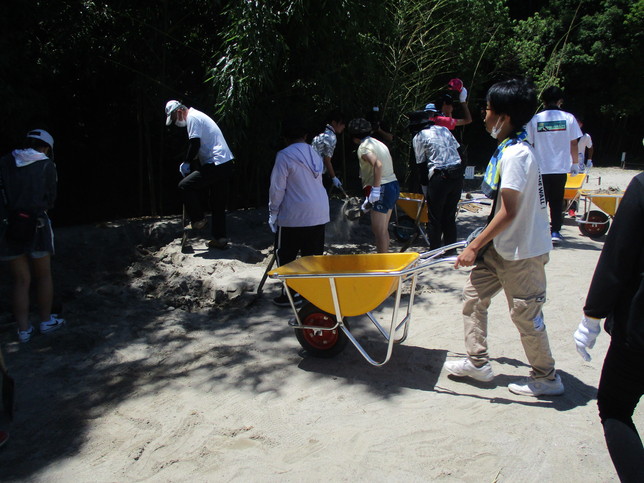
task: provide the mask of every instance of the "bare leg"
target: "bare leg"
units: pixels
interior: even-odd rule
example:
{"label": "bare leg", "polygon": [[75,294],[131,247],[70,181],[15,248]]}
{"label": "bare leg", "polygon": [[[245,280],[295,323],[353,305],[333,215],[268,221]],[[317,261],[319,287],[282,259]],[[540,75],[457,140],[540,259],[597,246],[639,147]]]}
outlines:
{"label": "bare leg", "polygon": [[389,243],[390,239],[389,235],[388,226],[392,211],[391,209],[386,213],[381,213],[371,209],[371,218],[372,230],[375,236],[376,249],[378,253],[387,253],[389,250]]}
{"label": "bare leg", "polygon": [[21,255],[21,256],[9,262],[9,266],[13,280],[13,288],[12,297],[14,317],[18,326],[18,330],[25,331],[29,329],[29,291],[31,279],[30,272],[29,261],[27,255]]}
{"label": "bare leg", "polygon": [[48,321],[50,318],[52,302],[53,302],[53,283],[51,271],[51,259],[50,254],[42,258],[32,259],[32,263],[34,272],[34,277],[36,284],[38,311],[41,322]]}

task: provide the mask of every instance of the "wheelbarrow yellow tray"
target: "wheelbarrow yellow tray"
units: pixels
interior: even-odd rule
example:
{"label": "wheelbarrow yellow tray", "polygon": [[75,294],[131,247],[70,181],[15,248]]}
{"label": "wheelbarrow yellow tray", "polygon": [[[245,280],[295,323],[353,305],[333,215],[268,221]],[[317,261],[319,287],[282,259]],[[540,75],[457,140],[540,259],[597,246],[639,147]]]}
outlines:
{"label": "wheelbarrow yellow tray", "polygon": [[[579,189],[580,201],[584,207],[583,214],[576,219],[581,233],[594,239],[599,238],[608,232],[610,224],[610,220],[616,213],[624,194],[624,191],[614,190],[597,190]],[[590,209],[593,204],[602,211]]]}
{"label": "wheelbarrow yellow tray", "polygon": [[[384,365],[391,357],[393,344],[403,342],[407,335],[408,325],[411,319],[416,279],[419,272],[437,263],[454,260],[454,258],[438,258],[447,251],[464,246],[464,241],[422,254],[413,252],[403,253],[312,256],[304,257],[269,272],[269,277],[283,281],[284,286],[300,294],[308,302],[297,311],[290,290],[285,290],[295,317],[290,323],[300,343],[311,355],[321,357],[332,357],[343,350],[350,340],[368,362],[377,366]],[[366,315],[388,342],[386,358],[379,362],[372,358],[350,332],[347,317],[355,317]],[[371,313],[393,294],[395,294],[391,323],[388,329],[382,326]],[[402,289],[405,284],[409,284],[410,293],[406,314],[397,324]]]}

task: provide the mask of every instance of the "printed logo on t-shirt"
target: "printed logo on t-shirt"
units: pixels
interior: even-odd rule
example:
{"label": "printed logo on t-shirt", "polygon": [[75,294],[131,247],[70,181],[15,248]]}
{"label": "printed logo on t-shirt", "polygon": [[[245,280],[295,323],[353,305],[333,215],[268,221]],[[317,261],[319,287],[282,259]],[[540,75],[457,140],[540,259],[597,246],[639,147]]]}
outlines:
{"label": "printed logo on t-shirt", "polygon": [[562,131],[566,131],[566,120],[557,120],[553,121],[545,121],[537,123],[537,132],[545,132]]}

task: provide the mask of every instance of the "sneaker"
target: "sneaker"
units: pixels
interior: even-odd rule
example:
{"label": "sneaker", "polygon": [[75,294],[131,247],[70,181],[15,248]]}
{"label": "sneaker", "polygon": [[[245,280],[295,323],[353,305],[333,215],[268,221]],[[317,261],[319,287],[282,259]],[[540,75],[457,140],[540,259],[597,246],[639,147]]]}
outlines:
{"label": "sneaker", "polygon": [[66,321],[62,318],[58,318],[55,314],[51,314],[50,320],[40,323],[40,332],[44,334],[55,331],[59,329],[65,325]]}
{"label": "sneaker", "polygon": [[551,240],[553,244],[557,244],[562,242],[564,241],[564,237],[558,232],[552,232],[551,236]]}
{"label": "sneaker", "polygon": [[469,377],[482,382],[491,382],[495,376],[489,362],[479,368],[473,365],[469,358],[465,358],[460,360],[446,362],[443,366],[447,372],[456,377]]}
{"label": "sneaker", "polygon": [[25,331],[18,330],[18,337],[20,342],[24,343],[28,342],[31,338],[34,332],[34,330],[33,326],[31,326]]}
{"label": "sneaker", "polygon": [[[283,291],[282,294],[274,298],[273,301],[274,304],[280,307],[290,307],[290,303],[288,297]],[[300,294],[296,293],[292,293],[294,305],[297,307],[301,306],[303,300]]]}
{"label": "sneaker", "polygon": [[220,239],[216,239],[210,240],[207,245],[209,247],[207,248],[226,249],[228,248],[228,239],[226,238],[218,238]]}
{"label": "sneaker", "polygon": [[204,219],[197,221],[193,221],[191,224],[191,228],[194,230],[200,230],[206,226],[207,222],[207,221],[204,217]]}
{"label": "sneaker", "polygon": [[537,397],[540,396],[556,396],[564,394],[564,386],[558,374],[557,373],[554,380],[542,379],[535,379],[531,377],[526,378],[516,383],[512,383],[508,385],[508,389],[514,394]]}

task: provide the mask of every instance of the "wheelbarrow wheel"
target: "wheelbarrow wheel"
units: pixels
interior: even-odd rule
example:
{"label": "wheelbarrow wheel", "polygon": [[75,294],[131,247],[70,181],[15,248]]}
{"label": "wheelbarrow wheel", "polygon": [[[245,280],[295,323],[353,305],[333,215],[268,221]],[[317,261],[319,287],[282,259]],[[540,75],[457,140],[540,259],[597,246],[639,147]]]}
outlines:
{"label": "wheelbarrow wheel", "polygon": [[397,222],[393,227],[393,233],[395,237],[399,242],[403,243],[408,241],[417,231],[417,227],[413,219],[407,215],[403,215],[398,217]]}
{"label": "wheelbarrow wheel", "polygon": [[[330,330],[298,329],[294,329],[296,337],[301,345],[311,356],[323,358],[330,358],[335,356],[341,352],[347,346],[348,338],[338,326],[336,329]],[[336,324],[336,316],[323,311],[310,303],[306,303],[297,313],[302,324],[307,326],[332,327]],[[344,324],[348,329],[348,325],[345,319]]]}
{"label": "wheelbarrow wheel", "polygon": [[607,233],[610,224],[608,216],[603,212],[595,210],[592,210],[585,214],[580,222],[579,229],[582,234],[591,238],[592,239],[596,239],[601,237]]}

